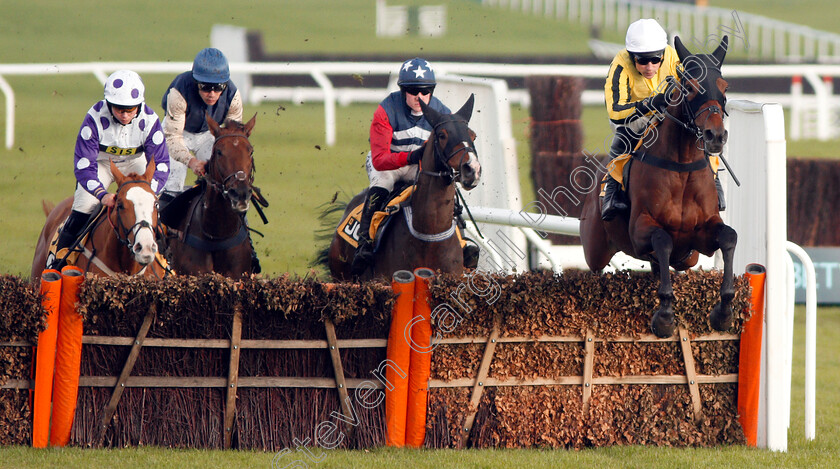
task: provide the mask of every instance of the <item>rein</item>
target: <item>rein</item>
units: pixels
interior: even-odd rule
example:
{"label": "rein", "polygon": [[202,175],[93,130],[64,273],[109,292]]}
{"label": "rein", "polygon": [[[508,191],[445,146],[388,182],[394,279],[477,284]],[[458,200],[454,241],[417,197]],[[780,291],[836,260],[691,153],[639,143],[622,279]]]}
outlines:
{"label": "rein", "polygon": [[[228,182],[233,178],[239,181],[245,181],[247,177],[245,171],[239,170],[223,178],[221,182],[217,182],[207,177],[209,185],[224,195],[223,196],[229,200],[230,200],[228,185]],[[233,133],[218,136],[215,140],[213,148],[215,149],[216,144],[221,140],[225,138],[231,138],[235,137],[240,138],[244,138],[250,147],[250,143],[247,135],[239,133]],[[253,183],[255,174],[255,166],[253,156],[253,148],[250,155],[251,169],[250,179],[248,182],[249,186]]]}
{"label": "rein", "polygon": [[[432,134],[435,135],[433,142],[433,147],[436,170],[438,166],[443,166],[445,169],[437,171],[419,170],[413,184],[417,184],[420,174],[424,174],[428,176],[444,178],[447,186],[451,184],[460,174],[460,170],[455,170],[448,162],[459,154],[463,153],[458,164],[459,169],[465,158],[469,158],[469,153],[477,154],[472,142],[468,140],[463,142],[463,146],[455,151],[447,157],[444,153],[445,148],[440,148],[436,134],[437,129],[444,124],[453,123],[461,123],[467,126],[469,121],[461,119],[450,119],[438,123],[434,125]],[[410,233],[416,239],[427,242],[438,242],[443,241],[451,237],[455,234],[457,228],[457,224],[453,216],[452,224],[448,229],[442,232],[433,234],[429,234],[416,231],[413,225],[413,219],[411,205],[409,204],[403,210],[405,219]],[[456,195],[460,195],[456,186]],[[466,201],[464,201],[464,207],[466,207]],[[413,199],[414,194],[410,195]]]}
{"label": "rein", "polygon": [[[129,236],[133,234],[135,238],[140,229],[147,228],[152,230],[154,237],[157,227],[152,227],[148,220],[142,220],[136,223],[126,230],[119,215],[120,208],[118,207],[112,211],[112,207],[108,207],[106,217],[113,230],[118,241],[130,251],[133,243],[130,242]],[[97,250],[93,243],[93,238],[91,238],[91,250],[87,246],[83,246],[83,253],[88,259],[88,267],[84,270],[88,270],[91,263],[101,270],[105,274],[112,277],[118,274],[107,266],[101,258],[97,254]],[[147,185],[151,188],[150,182],[143,180],[131,180],[123,182],[118,188],[117,194],[128,184],[137,183],[142,183]],[[170,268],[162,263],[156,255],[154,262],[158,263],[164,270],[164,278],[172,272]],[[87,230],[90,237],[103,220],[101,219],[97,222],[92,224]],[[143,276],[152,263],[143,266],[134,276]],[[111,213],[115,213],[118,221],[119,219],[119,228],[114,222],[111,217]],[[161,278],[157,273],[153,271],[157,277]]]}
{"label": "rein", "polygon": [[[153,227],[147,220],[140,220],[130,227],[128,229],[123,225],[122,220],[119,216],[120,207],[118,205],[115,211],[117,220],[119,220],[119,227],[117,227],[111,217],[112,207],[108,207],[107,214],[107,218],[112,227],[119,242],[130,250],[133,243],[130,243],[129,236],[133,234],[135,238],[140,229],[147,228],[151,230],[154,236],[157,226]],[[117,189],[118,194],[124,186],[134,183],[142,183],[148,185],[151,191],[151,185],[148,181],[142,180],[128,180],[130,181],[125,181]]]}
{"label": "rein", "polygon": [[[463,163],[464,159],[470,153],[477,154],[472,142],[467,141],[463,142],[465,145],[451,154],[447,156],[443,153],[445,149],[441,149],[437,144],[437,138],[435,138],[433,147],[434,151],[436,170],[439,165],[445,168],[439,171],[433,171],[421,170],[420,173],[434,177],[441,177],[445,179],[448,186],[460,175],[460,171],[455,169],[448,164],[448,161],[463,152],[464,154],[459,161],[458,168]],[[438,127],[445,124],[455,122],[462,123],[467,127],[468,121],[461,119],[450,119],[436,124],[433,128],[433,134],[436,134]]]}

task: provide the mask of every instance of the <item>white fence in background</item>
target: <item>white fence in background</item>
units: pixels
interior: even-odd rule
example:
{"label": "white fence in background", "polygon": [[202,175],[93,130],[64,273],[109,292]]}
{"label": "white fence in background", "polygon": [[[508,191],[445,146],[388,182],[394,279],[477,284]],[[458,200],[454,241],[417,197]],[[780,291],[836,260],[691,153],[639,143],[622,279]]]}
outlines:
{"label": "white fence in background", "polygon": [[[484,6],[502,7],[570,22],[575,22],[620,32],[622,36],[629,24],[640,18],[656,18],[664,28],[672,32],[678,31],[683,38],[693,38],[705,45],[706,38],[730,34],[730,39],[741,38],[750,58],[786,62],[840,63],[840,35],[762,16],[723,8],[658,1],[616,0],[481,0]],[[691,40],[684,40],[690,49]],[[796,8],[794,1],[790,8]]]}
{"label": "white fence in background", "polygon": [[[737,188],[724,173],[722,179],[729,203],[723,218],[739,232],[739,242],[735,257],[736,272],[742,272],[748,263],[759,263],[767,267],[766,310],[764,342],[763,365],[759,444],[774,450],[786,450],[790,402],[790,336],[792,329],[792,308],[785,309],[793,300],[793,291],[788,289],[788,278],[793,275],[786,249],[806,261],[807,255],[786,241],[786,145],[782,106],[778,104],[760,104],[731,98],[727,104],[730,138],[724,153],[743,184]],[[543,226],[539,213],[524,216],[518,211],[523,205],[519,191],[515,152],[510,134],[509,98],[505,98],[506,82],[484,78],[443,78],[455,74],[488,77],[543,75],[603,76],[604,68],[599,66],[570,66],[439,63],[436,70],[441,78],[441,94],[460,105],[471,90],[483,89],[474,119],[477,126],[483,120],[481,133],[496,139],[481,147],[483,164],[517,184],[505,187],[503,196],[512,201],[502,209],[479,209],[482,200],[474,200],[476,218],[490,224],[514,220],[518,215],[531,227],[518,225],[523,235],[540,248],[544,247],[534,230],[574,233],[575,221],[546,215],[546,223],[557,222],[557,227]],[[230,63],[231,73],[292,75],[309,74],[320,84],[325,109],[328,144],[335,144],[335,105],[339,94],[327,76],[331,74],[390,75],[400,65],[392,63]],[[14,139],[14,91],[3,76],[31,76],[57,74],[91,74],[103,84],[109,72],[119,69],[132,69],[140,73],[166,73],[173,76],[192,67],[190,62],[35,64],[0,65],[0,86],[6,98],[6,148],[12,148]],[[816,320],[815,293],[809,293],[806,309],[806,439],[814,439],[815,342]],[[840,76],[840,66],[723,66],[724,76],[802,76],[821,84],[820,76]],[[509,242],[522,246],[514,234],[501,236],[494,232],[500,242],[482,247],[494,249],[496,265],[503,265],[501,254]],[[523,250],[518,246],[506,254],[511,259]],[[808,275],[808,290],[815,287],[814,275]],[[552,261],[562,268],[563,259]],[[488,184],[487,191],[492,192],[496,188]],[[377,101],[382,99],[384,91],[380,90]]]}
{"label": "white fence in background", "polygon": [[[325,102],[325,144],[335,146],[336,105],[357,102],[378,103],[390,91],[396,89],[394,84],[386,89],[336,88],[330,80],[329,75],[393,76],[401,64],[388,62],[318,62],[276,63],[230,62],[231,74],[298,75],[311,75],[318,87],[249,87],[251,93],[244,98],[252,104],[264,101],[289,101],[297,103],[310,101]],[[142,75],[156,73],[174,76],[192,67],[191,62],[89,62],[83,63],[39,64],[0,64],[0,90],[5,96],[6,149],[14,146],[15,108],[14,90],[5,78],[11,76],[36,76],[58,74],[89,74],[103,84],[109,73],[119,69],[133,69]],[[833,118],[832,108],[837,102],[823,80],[825,76],[840,77],[840,65],[724,65],[722,69],[725,77],[804,77],[818,93],[815,101],[817,120],[818,138],[827,140],[839,123]],[[605,67],[593,65],[540,65],[440,62],[435,64],[437,76],[456,75],[499,78],[538,75],[563,75],[590,78],[605,78]],[[778,102],[788,107],[792,101],[789,95],[755,95],[730,92],[729,99],[746,99],[762,102]],[[595,91],[586,91],[582,97],[584,104],[603,104],[603,93]],[[531,103],[526,90],[510,90],[508,96],[509,102]],[[156,100],[150,100],[154,108]]]}

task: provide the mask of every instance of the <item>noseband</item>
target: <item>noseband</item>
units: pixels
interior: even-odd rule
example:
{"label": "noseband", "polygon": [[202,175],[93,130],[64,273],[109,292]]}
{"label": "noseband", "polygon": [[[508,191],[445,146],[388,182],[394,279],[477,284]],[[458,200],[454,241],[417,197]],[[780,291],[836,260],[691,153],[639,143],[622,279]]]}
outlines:
{"label": "noseband", "polygon": [[[236,171],[224,177],[221,182],[217,182],[208,177],[208,184],[221,193],[229,200],[231,200],[230,191],[232,187],[228,184],[232,181],[239,181],[244,182],[247,180],[248,187],[252,185],[254,180],[255,166],[253,156],[253,148],[251,148],[250,157],[250,161],[251,165],[250,170],[250,177],[249,179],[245,171],[241,170]],[[247,134],[227,134],[219,136],[215,139],[213,148],[215,153],[216,144],[224,138],[233,137],[243,138],[250,145]]]}
{"label": "noseband", "polygon": [[[133,235],[136,241],[137,233],[144,228],[150,229],[154,235],[158,227],[153,225],[147,220],[142,220],[135,222],[131,227],[126,228],[122,221],[119,213],[122,208],[121,204],[117,202],[115,212],[120,227],[116,226],[111,218],[112,209],[108,206],[108,219],[112,227],[119,242],[130,250],[134,243],[129,240],[129,236]],[[150,182],[143,180],[129,180],[122,183],[117,190],[118,195],[126,185],[135,183],[148,185],[152,194]]]}
{"label": "noseband", "polygon": [[[460,171],[455,169],[449,165],[449,161],[460,153],[463,153],[458,164],[459,169],[463,163],[465,158],[469,158],[469,153],[477,154],[473,143],[469,138],[462,142],[464,145],[460,148],[454,151],[448,156],[444,154],[444,150],[438,144],[438,140],[435,136],[434,143],[435,167],[436,171],[429,171],[423,170],[422,173],[431,176],[444,178],[446,185],[450,184],[460,175]],[[433,128],[433,134],[436,134],[437,129],[442,125],[454,122],[463,124],[468,127],[468,121],[460,119],[451,119],[437,123]]]}
{"label": "noseband", "polygon": [[[724,115],[728,115],[725,110],[725,96],[722,96],[723,101],[722,105],[717,98],[714,104],[710,104],[706,106],[700,107],[695,111],[693,103],[699,99],[706,97],[709,91],[705,89],[703,94],[698,93],[692,100],[681,99],[682,113],[688,116],[688,122],[683,122],[682,120],[671,114],[666,109],[664,112],[665,116],[677,123],[696,137],[698,141],[702,139],[702,131],[700,127],[696,122],[700,117],[706,114],[706,120],[712,115],[719,114]],[[705,69],[716,71],[720,76],[721,72],[718,67],[708,66]],[[686,69],[683,76],[689,73]]]}

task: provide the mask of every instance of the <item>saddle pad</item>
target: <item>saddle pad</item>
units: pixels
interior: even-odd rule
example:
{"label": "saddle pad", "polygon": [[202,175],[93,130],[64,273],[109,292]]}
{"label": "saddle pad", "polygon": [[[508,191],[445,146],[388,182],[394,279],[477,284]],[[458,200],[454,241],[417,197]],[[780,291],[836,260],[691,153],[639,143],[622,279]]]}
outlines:
{"label": "saddle pad", "polygon": [[200,182],[179,194],[166,205],[160,208],[158,215],[161,223],[168,226],[178,227],[186,217],[193,200],[202,194],[205,188],[205,184],[202,179]]}
{"label": "saddle pad", "polygon": [[[337,229],[337,234],[349,244],[354,247],[358,247],[359,241],[359,233],[358,233],[364,202],[353,208],[345,219],[340,222]],[[388,202],[384,211],[375,212],[372,218],[370,228],[369,235],[371,239],[376,239],[377,232],[385,219],[399,210],[399,204],[406,201],[413,191],[415,186],[409,186]],[[389,210],[390,206],[395,208]]]}

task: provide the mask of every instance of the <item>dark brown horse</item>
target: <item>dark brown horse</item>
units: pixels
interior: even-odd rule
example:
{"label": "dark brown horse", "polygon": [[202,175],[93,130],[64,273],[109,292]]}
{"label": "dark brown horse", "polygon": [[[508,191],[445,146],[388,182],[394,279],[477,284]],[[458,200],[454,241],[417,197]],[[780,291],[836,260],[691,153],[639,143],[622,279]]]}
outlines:
{"label": "dark brown horse", "polygon": [[722,251],[724,266],[720,300],[710,314],[711,327],[722,332],[731,326],[731,301],[734,295],[733,278],[733,255],[737,240],[736,232],[722,222],[718,209],[718,203],[713,174],[709,166],[709,157],[719,155],[727,138],[724,122],[726,82],[721,76],[721,67],[729,39],[725,36],[713,54],[692,55],[676,37],[675,47],[685,69],[679,73],[680,83],[668,92],[668,105],[655,132],[650,132],[642,138],[643,146],[634,153],[629,175],[630,212],[606,223],[601,220],[598,187],[587,195],[581,218],[581,238],[588,266],[594,271],[602,270],[618,250],[637,258],[651,261],[654,275],[659,274],[660,282],[658,293],[660,304],[651,319],[651,330],[659,337],[671,337],[675,328],[673,305],[674,298],[669,267],[684,271],[696,264],[700,252],[710,257],[718,248]]}
{"label": "dark brown horse", "polygon": [[256,115],[245,124],[228,119],[222,127],[208,114],[206,118],[211,133],[215,138],[211,157],[206,166],[206,174],[203,181],[177,198],[163,212],[163,220],[168,227],[169,239],[168,253],[175,271],[179,274],[197,275],[214,272],[230,277],[239,277],[252,273],[252,248],[245,217],[251,202],[255,169],[253,150],[249,137],[255,124]]}
{"label": "dark brown horse", "polygon": [[[167,274],[167,270],[157,259],[158,247],[155,236],[158,220],[156,197],[151,185],[155,169],[154,161],[150,159],[144,175],[133,174],[123,175],[111,161],[111,171],[118,186],[115,208],[109,209],[106,216],[100,216],[94,223],[75,264],[83,270],[101,276],[111,276],[117,273],[162,278]],[[47,214],[47,219],[37,243],[31,271],[31,279],[36,282],[45,268],[51,240],[61,222],[66,219],[71,210],[73,198],[69,197],[61,202]]]}
{"label": "dark brown horse", "polygon": [[[456,193],[455,181],[459,181],[466,190],[476,188],[482,171],[473,145],[474,135],[468,126],[474,103],[472,94],[461,109],[454,114],[441,114],[430,108],[421,101],[422,110],[428,122],[434,127],[426,144],[415,189],[408,203],[395,215],[388,232],[378,247],[373,264],[361,278],[390,278],[396,270],[413,270],[418,267],[424,267],[445,272],[462,273],[464,259],[454,223],[454,208]],[[331,274],[337,280],[351,280],[350,268],[355,249],[336,234],[329,248],[328,263]],[[366,190],[352,198],[342,218],[346,217],[351,209],[363,201],[366,194]]]}

